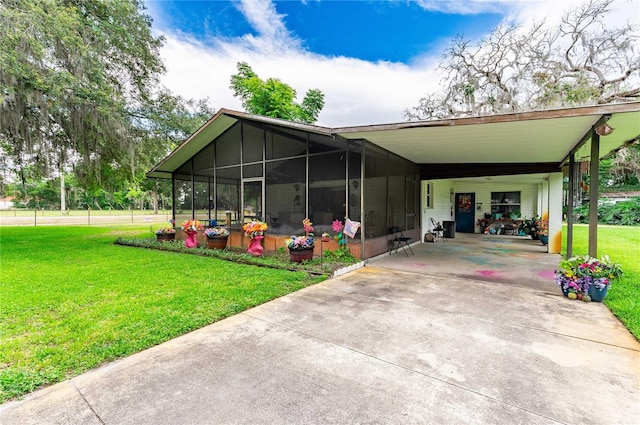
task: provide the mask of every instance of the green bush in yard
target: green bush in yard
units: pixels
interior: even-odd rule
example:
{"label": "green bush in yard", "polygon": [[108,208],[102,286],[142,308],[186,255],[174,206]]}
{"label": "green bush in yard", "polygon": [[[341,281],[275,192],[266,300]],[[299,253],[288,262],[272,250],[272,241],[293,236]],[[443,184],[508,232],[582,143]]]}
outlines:
{"label": "green bush in yard", "polygon": [[[604,203],[598,206],[598,221],[600,224],[623,225],[633,226],[640,225],[640,197],[626,201],[622,201],[614,204]],[[574,212],[576,218],[576,222],[581,223],[588,223],[589,219],[589,206],[587,205],[575,209]]]}

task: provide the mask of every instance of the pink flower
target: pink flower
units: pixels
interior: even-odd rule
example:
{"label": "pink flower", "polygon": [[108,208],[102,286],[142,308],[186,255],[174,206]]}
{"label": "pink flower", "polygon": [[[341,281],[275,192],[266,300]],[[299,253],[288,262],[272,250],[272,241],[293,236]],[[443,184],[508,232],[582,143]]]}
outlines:
{"label": "pink flower", "polygon": [[343,228],[343,225],[340,220],[334,220],[332,224],[332,228],[334,232],[341,232]]}
{"label": "pink flower", "polygon": [[312,225],[313,223],[307,218],[305,218],[302,223],[303,223],[303,225],[304,229],[308,236],[309,233],[314,231],[314,229]]}

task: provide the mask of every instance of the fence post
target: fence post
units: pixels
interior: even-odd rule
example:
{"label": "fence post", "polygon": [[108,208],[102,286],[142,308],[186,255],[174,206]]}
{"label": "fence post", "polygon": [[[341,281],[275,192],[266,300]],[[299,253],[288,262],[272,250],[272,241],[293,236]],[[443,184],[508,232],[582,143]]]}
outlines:
{"label": "fence post", "polygon": [[90,227],[90,206],[88,206],[88,211],[87,209],[88,215],[88,224]]}
{"label": "fence post", "polygon": [[37,209],[38,208],[34,209],[34,227],[37,227]]}

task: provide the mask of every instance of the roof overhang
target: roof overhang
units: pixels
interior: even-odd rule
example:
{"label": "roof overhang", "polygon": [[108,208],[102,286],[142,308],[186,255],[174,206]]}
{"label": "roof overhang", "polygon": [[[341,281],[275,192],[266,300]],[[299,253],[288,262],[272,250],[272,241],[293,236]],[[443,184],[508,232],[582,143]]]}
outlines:
{"label": "roof overhang", "polygon": [[432,121],[407,122],[331,129],[223,109],[219,111],[213,117],[148,173],[149,177],[170,178],[172,173],[189,159],[240,119],[248,120],[278,127],[292,128],[315,133],[340,136],[349,139],[363,139],[420,165],[437,164],[441,167],[457,164],[485,164],[485,169],[490,170],[492,164],[500,165],[521,164],[513,169],[526,170],[531,163],[530,170],[515,174],[535,173],[561,166],[573,151],[576,161],[589,160],[593,126],[606,121],[614,131],[610,135],[600,137],[600,157],[605,156],[625,145],[640,139],[640,102],[595,106]]}
{"label": "roof overhang", "polygon": [[640,136],[640,102],[555,110],[540,111],[479,117],[355,127],[347,127],[333,130],[341,136],[350,139],[365,139],[418,164],[451,164],[532,163],[553,163],[562,164],[572,150],[587,136],[582,146],[576,153],[576,161],[588,159],[590,154],[591,129],[604,116],[610,116],[608,123],[614,130],[610,135],[600,137],[600,153],[604,156]]}

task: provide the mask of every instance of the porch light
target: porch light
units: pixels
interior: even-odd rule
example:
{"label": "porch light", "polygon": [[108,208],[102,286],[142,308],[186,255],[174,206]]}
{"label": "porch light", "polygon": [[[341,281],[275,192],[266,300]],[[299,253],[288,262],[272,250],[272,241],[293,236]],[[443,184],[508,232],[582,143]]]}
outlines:
{"label": "porch light", "polygon": [[606,136],[610,134],[615,130],[607,124],[605,123],[595,128],[596,135],[597,134],[601,136]]}

